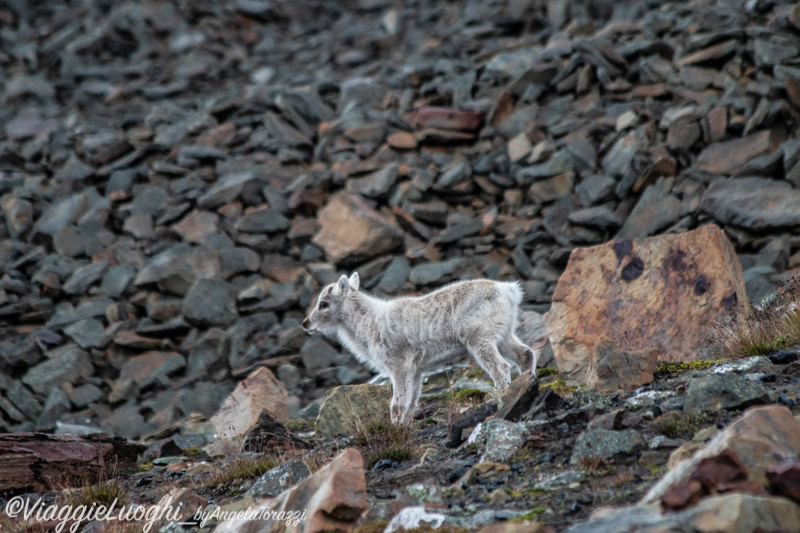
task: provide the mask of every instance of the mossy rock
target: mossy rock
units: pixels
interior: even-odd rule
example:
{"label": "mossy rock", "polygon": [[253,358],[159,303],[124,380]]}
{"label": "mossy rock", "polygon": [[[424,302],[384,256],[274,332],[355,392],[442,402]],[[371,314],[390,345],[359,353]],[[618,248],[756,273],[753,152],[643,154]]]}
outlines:
{"label": "mossy rock", "polygon": [[751,382],[744,377],[734,374],[715,374],[692,379],[689,385],[684,408],[684,412],[688,414],[696,414],[708,411],[714,412],[724,409],[744,408],[752,405],[769,403],[770,399],[766,389],[760,382]]}
{"label": "mossy rock", "polygon": [[320,408],[315,427],[315,436],[325,438],[340,435],[354,435],[359,421],[378,420],[389,417],[391,386],[387,385],[376,385],[363,384],[351,386],[342,386],[331,389],[326,395]]}

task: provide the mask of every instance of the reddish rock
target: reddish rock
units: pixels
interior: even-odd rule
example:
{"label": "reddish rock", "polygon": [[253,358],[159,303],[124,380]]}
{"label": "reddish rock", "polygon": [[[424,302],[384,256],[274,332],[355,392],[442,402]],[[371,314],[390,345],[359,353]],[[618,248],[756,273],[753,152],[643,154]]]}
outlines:
{"label": "reddish rock", "polygon": [[730,242],[717,226],[707,226],[681,235],[665,235],[644,239],[620,239],[598,246],[576,249],[571,253],[567,267],[557,284],[551,309],[547,314],[547,328],[560,372],[570,385],[586,385],[589,379],[593,355],[602,341],[610,340],[630,351],[658,348],[666,361],[694,361],[703,357],[711,327],[726,314],[738,310],[750,312],[741,267]]}
{"label": "reddish rock", "polygon": [[796,107],[800,108],[800,80],[795,79],[791,78],[787,78],[784,83],[787,93],[789,97],[792,102]]}
{"label": "reddish rock", "polygon": [[659,501],[672,488],[687,483],[703,460],[721,455],[726,451],[735,455],[746,468],[747,478],[764,486],[768,481],[768,470],[778,457],[796,457],[800,452],[800,424],[786,407],[777,405],[763,407],[754,407],[747,410],[743,416],[730,425],[706,446],[691,457],[678,463],[650,489],[640,503],[647,504]]}
{"label": "reddish rock", "polygon": [[232,451],[231,441],[245,434],[258,424],[259,417],[263,411],[282,423],[288,420],[287,402],[288,396],[285,386],[280,382],[268,368],[260,367],[239,383],[236,388],[228,397],[210,421],[214,425],[217,436],[217,440],[206,448],[207,452],[212,455]]}
{"label": "reddish rock", "polygon": [[754,480],[748,480],[747,468],[733,451],[725,449],[719,455],[705,458],[696,466],[687,483],[670,488],[662,497],[661,504],[665,512],[671,512],[695,505],[700,499],[712,494],[731,492],[747,493],[757,495],[766,495],[764,488],[761,484]]}
{"label": "reddish rock", "polygon": [[475,131],[482,125],[484,117],[484,113],[479,111],[461,110],[437,107],[423,107],[415,112],[412,122],[416,129],[422,129],[429,128],[447,130]]}
{"label": "reddish rock", "polygon": [[679,59],[676,63],[677,67],[682,67],[688,65],[704,63],[708,61],[719,59],[735,52],[741,47],[740,43],[735,40],[729,40],[721,43],[701,50]]}
{"label": "reddish rock", "polygon": [[773,491],[781,495],[800,503],[800,460],[796,459],[787,459],[769,467],[766,472],[767,479]]}
{"label": "reddish rock", "polygon": [[51,490],[59,490],[74,484],[94,483],[108,475],[107,466],[114,464],[121,471],[130,468],[135,468],[138,454],[145,450],[145,446],[128,442],[124,439],[103,434],[98,434],[82,437],[71,435],[53,435],[41,433],[17,433],[13,434],[0,434],[0,455],[3,465],[0,469],[0,493],[10,495],[27,492],[45,492]]}
{"label": "reddish rock", "polygon": [[180,520],[186,520],[205,508],[208,502],[207,500],[193,491],[189,488],[173,488],[159,500],[156,506],[160,509],[171,507],[175,511],[170,511],[169,518],[177,518]]}
{"label": "reddish rock", "polygon": [[185,367],[185,359],[180,354],[173,352],[150,351],[127,360],[120,370],[120,376],[113,385],[109,400],[113,402],[124,399],[127,395],[129,386],[134,383],[140,388],[144,388],[156,383],[168,382],[168,376]]}
{"label": "reddish rock", "polygon": [[313,237],[313,242],[323,248],[331,261],[337,263],[346,259],[355,260],[373,257],[395,249],[402,244],[403,234],[402,230],[388,221],[359,197],[345,193],[339,193],[331,198],[327,205],[320,210],[318,218],[321,227],[319,232]]}
{"label": "reddish rock", "polygon": [[287,234],[290,239],[307,239],[313,237],[314,234],[318,232],[320,228],[319,224],[315,218],[306,218],[301,216],[297,216],[292,221],[291,226]]}
{"label": "reddish rock", "polygon": [[278,254],[268,254],[263,257],[261,268],[261,272],[268,277],[280,283],[283,283],[297,280],[304,270],[303,266],[291,257]]}
{"label": "reddish rock", "polygon": [[[316,533],[344,532],[354,530],[355,523],[367,509],[366,484],[362,457],[359,451],[353,448],[348,448],[334,460],[294,487],[285,491],[268,503],[256,508],[250,508],[254,514],[262,510],[260,519],[248,520],[230,520],[222,523],[214,530],[219,533]],[[296,516],[299,520],[270,520],[264,517],[275,516]]]}
{"label": "reddish rock", "polygon": [[203,244],[207,241],[209,237],[217,233],[217,226],[219,218],[216,214],[206,211],[199,211],[195,210],[190,213],[179,222],[173,226],[173,230],[181,236],[185,241]]}
{"label": "reddish rock", "polygon": [[34,210],[31,203],[23,199],[10,196],[5,198],[0,203],[0,207],[5,215],[6,225],[10,233],[15,237],[19,237],[29,230],[33,224]]}
{"label": "reddish rock", "polygon": [[597,390],[605,394],[611,394],[615,392],[629,392],[641,386],[651,382],[658,367],[658,363],[661,353],[658,348],[632,351],[622,351],[613,341],[605,340],[599,344],[592,355],[591,365],[588,370],[587,386],[592,389]]}
{"label": "reddish rock", "polygon": [[743,138],[710,145],[703,150],[698,157],[697,167],[703,170],[717,174],[732,174],[739,170],[750,160],[756,157],[767,154],[777,149],[784,139],[784,135],[780,130],[774,129],[756,133]]}
{"label": "reddish rock", "polygon": [[427,128],[415,133],[414,137],[416,142],[420,144],[425,143],[443,144],[454,143],[460,143],[474,140],[475,134],[470,132],[432,128]]}
{"label": "reddish rock", "polygon": [[115,335],[113,339],[114,344],[136,349],[155,350],[163,347],[169,343],[163,339],[149,338],[138,335],[133,332],[124,330],[120,330]]}
{"label": "reddish rock", "polygon": [[397,149],[414,149],[418,145],[413,133],[401,131],[390,134],[387,140],[388,145]]}
{"label": "reddish rock", "polygon": [[287,448],[310,448],[309,444],[296,436],[284,427],[281,423],[276,420],[266,411],[262,411],[255,425],[246,434],[243,445],[243,450],[248,451],[262,453],[270,452],[276,449]]}
{"label": "reddish rock", "polygon": [[711,109],[706,116],[704,125],[707,131],[708,140],[715,142],[722,140],[726,133],[728,122],[728,113],[727,108],[720,106]]}

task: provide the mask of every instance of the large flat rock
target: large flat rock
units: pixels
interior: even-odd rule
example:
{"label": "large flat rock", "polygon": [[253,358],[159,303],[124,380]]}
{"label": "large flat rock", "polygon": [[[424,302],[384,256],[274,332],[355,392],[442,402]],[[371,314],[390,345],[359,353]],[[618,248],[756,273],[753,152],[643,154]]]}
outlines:
{"label": "large flat rock", "polygon": [[749,310],[741,267],[730,242],[719,228],[712,225],[679,235],[665,235],[644,239],[620,239],[598,246],[576,249],[571,253],[566,270],[559,280],[553,298],[552,310],[547,314],[547,327],[559,370],[569,384],[587,385],[593,353],[604,339],[610,339],[627,351],[659,348],[665,361],[694,361],[702,358],[709,345],[708,338],[712,325],[730,312]]}
{"label": "large flat rock", "polygon": [[794,188],[788,182],[756,177],[749,177],[715,181],[702,197],[702,209],[719,222],[743,227],[752,230],[774,231],[780,228],[788,228],[800,224],[800,190]]}

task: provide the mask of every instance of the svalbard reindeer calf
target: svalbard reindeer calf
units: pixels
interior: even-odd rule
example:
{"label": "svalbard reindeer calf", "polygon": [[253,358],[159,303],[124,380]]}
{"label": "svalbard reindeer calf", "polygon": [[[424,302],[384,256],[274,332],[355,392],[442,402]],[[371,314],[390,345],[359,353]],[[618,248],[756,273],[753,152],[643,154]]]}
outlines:
{"label": "svalbard reindeer calf", "polygon": [[517,282],[499,282],[488,280],[475,280],[452,283],[427,295],[384,300],[359,291],[359,276],[354,272],[349,279],[344,275],[336,282],[325,287],[319,295],[317,305],[303,323],[304,330],[311,334],[317,333],[336,338],[362,362],[376,371],[388,375],[392,383],[391,420],[396,423],[410,421],[413,417],[421,390],[422,373],[468,351],[492,379],[497,389],[507,389],[511,380],[511,361],[523,372],[530,370],[535,375],[536,353],[515,335],[518,307],[524,294]]}

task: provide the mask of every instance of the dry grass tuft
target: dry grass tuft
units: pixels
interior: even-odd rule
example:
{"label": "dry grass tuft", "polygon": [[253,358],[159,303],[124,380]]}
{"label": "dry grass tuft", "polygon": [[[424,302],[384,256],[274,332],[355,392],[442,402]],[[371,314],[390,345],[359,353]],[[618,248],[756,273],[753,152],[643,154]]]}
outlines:
{"label": "dry grass tuft", "polygon": [[376,415],[371,417],[355,417],[355,432],[354,436],[356,445],[361,449],[366,468],[370,470],[379,460],[386,459],[401,462],[412,459],[417,453],[416,439],[417,433],[413,422],[402,424],[392,423],[387,415],[380,417]]}
{"label": "dry grass tuft", "polygon": [[223,464],[214,471],[196,480],[193,485],[198,489],[207,489],[215,491],[231,490],[235,492],[244,481],[259,477],[279,465],[292,461],[301,461],[308,467],[311,475],[328,463],[339,451],[325,447],[318,447],[310,449],[285,447],[285,448],[275,450],[271,453],[257,453],[241,455],[228,462]]}
{"label": "dry grass tuft", "polygon": [[116,506],[128,504],[128,493],[123,484],[121,476],[118,474],[116,464],[101,471],[99,478],[94,484],[86,475],[72,478],[79,483],[77,487],[73,484],[66,485],[57,497],[59,505],[74,507],[83,506],[90,507],[94,504],[108,506],[116,501]]}
{"label": "dry grass tuft", "polygon": [[258,477],[275,467],[278,463],[275,457],[259,455],[247,455],[237,457],[219,470],[213,472],[205,482],[205,486],[210,489],[217,490],[232,487],[230,486],[240,484],[242,481]]}
{"label": "dry grass tuft", "polygon": [[654,426],[657,432],[669,438],[677,438],[688,437],[699,428],[714,421],[713,415],[707,413],[703,413],[694,415],[688,415],[673,411],[656,419]]}
{"label": "dry grass tuft", "polygon": [[584,470],[588,473],[598,473],[602,471],[605,463],[605,461],[600,457],[591,456],[582,458],[580,462]]}
{"label": "dry grass tuft", "polygon": [[609,480],[609,484],[615,488],[619,488],[625,485],[632,483],[636,478],[634,471],[630,468],[621,470],[612,476]]}
{"label": "dry grass tuft", "polygon": [[4,533],[21,533],[32,530],[36,525],[36,521],[32,519],[31,520],[27,520],[22,516],[11,518],[4,512],[0,512],[0,530]]}
{"label": "dry grass tuft", "polygon": [[719,353],[727,357],[738,358],[768,354],[800,343],[800,277],[794,277],[782,286],[777,292],[764,300],[760,305],[754,308],[751,315],[738,317],[733,315],[715,327],[715,344]]}
{"label": "dry grass tuft", "polygon": [[111,479],[89,486],[85,486],[73,491],[67,491],[64,495],[64,505],[75,507],[80,506],[90,507],[93,503],[109,506],[116,500],[116,506],[127,504],[128,494],[121,482],[117,479]]}
{"label": "dry grass tuft", "polygon": [[310,450],[298,449],[289,451],[279,457],[278,462],[281,464],[293,460],[298,460],[304,463],[312,474],[324,466],[338,454],[338,450],[333,451],[327,448],[315,448]]}

